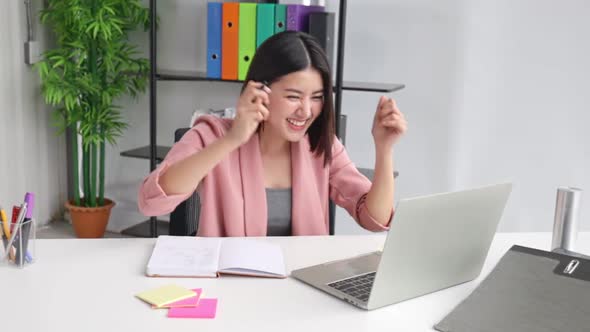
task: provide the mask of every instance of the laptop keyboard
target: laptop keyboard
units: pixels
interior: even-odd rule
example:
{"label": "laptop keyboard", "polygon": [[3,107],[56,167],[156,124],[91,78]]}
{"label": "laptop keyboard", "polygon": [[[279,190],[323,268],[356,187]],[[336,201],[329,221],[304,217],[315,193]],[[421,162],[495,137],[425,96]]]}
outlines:
{"label": "laptop keyboard", "polygon": [[376,272],[372,272],[360,275],[330,283],[327,285],[342,292],[346,294],[356,298],[364,302],[368,300],[369,296],[373,283]]}

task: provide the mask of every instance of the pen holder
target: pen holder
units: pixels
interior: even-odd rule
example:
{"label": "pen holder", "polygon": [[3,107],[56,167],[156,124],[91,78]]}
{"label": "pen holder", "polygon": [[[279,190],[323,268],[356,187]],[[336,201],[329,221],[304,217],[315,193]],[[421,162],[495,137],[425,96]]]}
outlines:
{"label": "pen holder", "polygon": [[20,267],[21,268],[33,263],[35,259],[35,255],[36,223],[33,219],[23,221],[20,225],[14,227],[11,231],[11,235],[9,238],[3,237],[2,240],[2,246],[3,250],[0,252],[2,256],[0,260],[3,265]]}
{"label": "pen holder", "polygon": [[557,250],[564,249],[568,251],[575,251],[575,243],[577,238],[579,213],[582,190],[577,188],[567,187],[559,187],[557,190],[556,204],[555,211],[553,232],[551,250]]}

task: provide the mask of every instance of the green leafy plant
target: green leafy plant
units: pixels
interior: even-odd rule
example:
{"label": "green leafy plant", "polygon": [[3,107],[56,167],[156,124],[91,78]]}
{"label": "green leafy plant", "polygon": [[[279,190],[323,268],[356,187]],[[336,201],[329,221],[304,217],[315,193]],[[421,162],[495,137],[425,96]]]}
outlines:
{"label": "green leafy plant", "polygon": [[[73,133],[71,142],[72,160],[75,164],[70,175],[73,179],[74,191],[73,204],[77,206],[95,207],[104,205],[105,165],[105,142],[114,145],[128,125],[121,116],[121,108],[114,104],[114,100],[125,95],[136,96],[145,90],[148,82],[149,64],[148,60],[140,57],[136,45],[131,45],[128,39],[128,33],[140,27],[148,29],[150,20],[149,9],[142,6],[140,0],[49,0],[46,9],[41,11],[41,22],[51,27],[56,36],[57,46],[43,54],[43,59],[36,66],[42,81],[42,93],[46,102],[54,107],[52,116],[60,134],[69,129]],[[78,136],[81,137],[82,155],[78,153]],[[79,157],[82,161],[82,175],[78,170]],[[79,187],[81,182],[84,196],[80,198]]]}

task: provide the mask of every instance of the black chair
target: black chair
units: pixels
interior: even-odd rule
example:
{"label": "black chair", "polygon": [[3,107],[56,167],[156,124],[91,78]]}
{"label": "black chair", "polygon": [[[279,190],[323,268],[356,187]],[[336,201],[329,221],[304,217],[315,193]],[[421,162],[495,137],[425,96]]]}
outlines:
{"label": "black chair", "polygon": [[[198,194],[195,192],[187,199],[176,207],[174,211],[170,214],[169,233],[171,235],[184,236],[191,235],[195,235],[198,229],[198,222],[200,211],[200,202]],[[358,168],[359,172],[366,176],[369,180],[373,181],[374,171],[375,170],[367,168]],[[175,131],[174,138],[175,142],[179,141],[182,137],[190,128],[180,128]],[[334,222],[330,222],[330,234],[334,234]],[[394,178],[398,176],[398,172],[394,171]]]}
{"label": "black chair", "polygon": [[[176,207],[170,215],[169,232],[170,235],[184,236],[196,234],[198,227],[198,222],[200,211],[200,203],[198,194],[195,192],[187,199]],[[174,142],[178,142],[182,137],[190,128],[178,128],[174,134]]]}

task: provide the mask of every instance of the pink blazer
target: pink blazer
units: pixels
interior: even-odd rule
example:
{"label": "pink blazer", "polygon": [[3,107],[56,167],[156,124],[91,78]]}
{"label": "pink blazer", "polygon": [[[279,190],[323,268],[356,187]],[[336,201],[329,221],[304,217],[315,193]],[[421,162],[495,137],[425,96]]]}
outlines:
{"label": "pink blazer", "polygon": [[[329,198],[342,207],[364,228],[373,231],[383,231],[389,229],[380,224],[369,214],[365,202],[366,196],[371,186],[371,182],[359,172],[349,158],[343,145],[335,138],[333,146],[333,160],[327,167],[323,167],[323,157],[317,157],[311,152],[308,138],[291,144],[292,182],[292,235],[329,235]],[[201,202],[201,209],[197,236],[217,237],[230,236],[265,236],[267,231],[267,210],[262,161],[259,146],[259,137],[256,133],[248,142],[232,152],[208,173],[197,189]],[[219,118],[212,116],[202,116],[191,129],[173,147],[159,167],[144,180],[139,191],[138,200],[139,209],[145,216],[156,216],[170,213],[179,204],[190,196],[192,192],[167,196],[159,184],[159,177],[169,166],[199,151],[224,135],[231,127],[232,120]]]}

